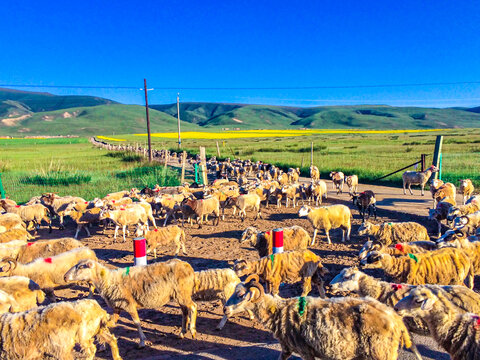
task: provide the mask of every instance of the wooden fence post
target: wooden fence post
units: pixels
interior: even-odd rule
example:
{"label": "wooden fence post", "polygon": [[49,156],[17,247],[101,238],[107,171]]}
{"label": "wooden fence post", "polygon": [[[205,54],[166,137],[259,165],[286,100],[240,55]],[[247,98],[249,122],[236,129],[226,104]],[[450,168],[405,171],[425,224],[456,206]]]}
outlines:
{"label": "wooden fence post", "polygon": [[425,171],[426,167],[426,154],[421,154],[421,170],[422,172]]}
{"label": "wooden fence post", "polygon": [[182,156],[182,162],[181,179],[181,183],[182,185],[185,181],[185,175],[186,157],[186,151],[183,151]]}
{"label": "wooden fence post", "polygon": [[206,168],[206,156],[205,147],[200,147],[200,161],[203,184],[206,185],[208,185],[207,173]]}
{"label": "wooden fence post", "polygon": [[216,142],[217,154],[218,158],[220,158],[221,157],[220,152],[219,144],[218,141]]}
{"label": "wooden fence post", "polygon": [[165,165],[164,163],[165,169],[166,169],[168,165],[168,157],[169,157],[168,155],[169,153],[167,149],[164,150],[165,161]]}
{"label": "wooden fence post", "polygon": [[314,146],[312,141],[311,144],[311,161],[310,166],[313,166],[313,162]]}

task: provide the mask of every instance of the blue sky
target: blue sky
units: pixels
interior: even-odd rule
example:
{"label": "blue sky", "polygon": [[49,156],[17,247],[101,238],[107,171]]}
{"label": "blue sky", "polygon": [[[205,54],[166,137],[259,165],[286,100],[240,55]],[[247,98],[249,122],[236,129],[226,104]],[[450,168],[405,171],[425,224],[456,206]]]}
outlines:
{"label": "blue sky", "polygon": [[[142,86],[144,76],[155,90],[150,93],[150,103],[170,103],[176,100],[177,88],[183,101],[205,101],[315,106],[366,103],[421,106],[474,106],[480,104],[480,83],[474,84],[362,88],[283,90],[186,90],[185,87],[286,87],[397,84],[480,81],[480,14],[477,1],[257,1],[118,1],[11,1],[2,3],[2,22],[0,34],[0,84],[107,86]],[[86,89],[37,89],[59,94],[86,94],[102,96],[128,103],[143,103],[142,93],[138,90]]]}

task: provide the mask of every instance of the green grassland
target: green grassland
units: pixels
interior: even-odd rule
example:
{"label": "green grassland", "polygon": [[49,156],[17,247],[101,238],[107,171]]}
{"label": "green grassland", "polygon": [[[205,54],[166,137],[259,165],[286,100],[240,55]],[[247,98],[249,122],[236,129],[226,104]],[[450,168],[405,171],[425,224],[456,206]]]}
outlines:
{"label": "green grassland", "polygon": [[33,196],[52,191],[62,195],[68,194],[81,196],[87,199],[104,196],[110,192],[137,187],[152,186],[156,184],[178,185],[178,172],[170,169],[165,174],[163,166],[151,166],[128,154],[119,156],[92,146],[85,137],[74,139],[20,139],[0,140],[0,171],[4,187],[7,195],[18,202],[25,202]]}
{"label": "green grassland", "polygon": [[[252,129],[430,129],[457,128],[480,128],[480,113],[477,108],[442,108],[397,107],[378,105],[309,107],[309,108],[262,105],[229,104],[219,103],[187,103],[180,103],[181,129],[197,131],[219,131],[223,128],[247,130]],[[144,132],[146,127],[144,107],[139,105],[123,105],[107,99],[89,96],[58,96],[46,93],[26,92],[0,89],[0,135],[20,136],[31,135],[77,135],[86,136],[125,133],[129,134]],[[151,127],[153,132],[175,131],[177,126],[177,104],[150,105]]]}
{"label": "green grassland", "polygon": [[[427,162],[432,162],[436,135],[444,135],[442,166],[442,179],[458,184],[458,179],[469,178],[480,188],[480,129],[455,129],[438,132],[383,134],[322,134],[309,136],[273,138],[229,139],[219,142],[222,157],[258,160],[279,165],[286,169],[290,167],[302,167],[303,174],[307,176],[310,163],[310,145],[313,140],[315,145],[314,164],[319,167],[323,178],[327,178],[330,171],[342,171],[347,174],[357,174],[362,182],[366,183],[419,160],[422,153],[428,154]],[[192,153],[198,153],[198,146],[205,146],[209,156],[216,155],[216,140],[192,140],[186,139],[181,141],[184,149]],[[159,149],[166,148],[177,149],[175,140],[158,138],[152,138],[153,146]],[[378,182],[397,186],[401,184],[401,172]],[[132,143],[145,138],[129,135],[120,136]]]}

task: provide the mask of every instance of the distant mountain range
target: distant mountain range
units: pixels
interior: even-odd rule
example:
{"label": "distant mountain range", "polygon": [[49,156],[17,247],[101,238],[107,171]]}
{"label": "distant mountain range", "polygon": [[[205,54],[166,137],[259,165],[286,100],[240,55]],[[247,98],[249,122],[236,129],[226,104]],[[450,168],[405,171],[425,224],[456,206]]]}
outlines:
{"label": "distant mountain range", "polygon": [[[388,129],[470,128],[480,127],[480,107],[468,108],[441,108],[399,107],[380,105],[301,107],[215,103],[180,103],[181,129],[193,131],[247,129]],[[145,132],[145,107],[138,105],[124,105],[108,99],[90,96],[61,96],[45,93],[0,89],[0,135],[77,135],[122,134]],[[151,128],[153,132],[175,131],[177,127],[177,104],[150,105]]]}

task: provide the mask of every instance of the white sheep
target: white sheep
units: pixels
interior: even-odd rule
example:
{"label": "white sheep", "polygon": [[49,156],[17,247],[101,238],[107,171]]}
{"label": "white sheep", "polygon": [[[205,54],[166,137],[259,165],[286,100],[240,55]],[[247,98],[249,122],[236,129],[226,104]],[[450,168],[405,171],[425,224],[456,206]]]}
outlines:
{"label": "white sheep", "polygon": [[411,185],[419,185],[421,188],[421,195],[424,196],[424,189],[425,185],[428,181],[433,173],[437,172],[440,170],[432,164],[429,168],[422,172],[412,171],[406,171],[402,174],[403,184],[403,191],[406,196],[406,187],[408,186],[409,191],[412,196],[413,194],[411,189]]}
{"label": "white sheep", "polygon": [[345,242],[345,232],[347,241],[350,241],[351,221],[352,216],[349,208],[344,205],[332,205],[313,209],[307,206],[302,206],[298,213],[300,217],[306,216],[314,228],[314,231],[311,246],[315,243],[316,236],[319,229],[324,229],[327,237],[328,243],[331,244],[331,240],[329,234],[330,229],[342,228],[342,242]]}

